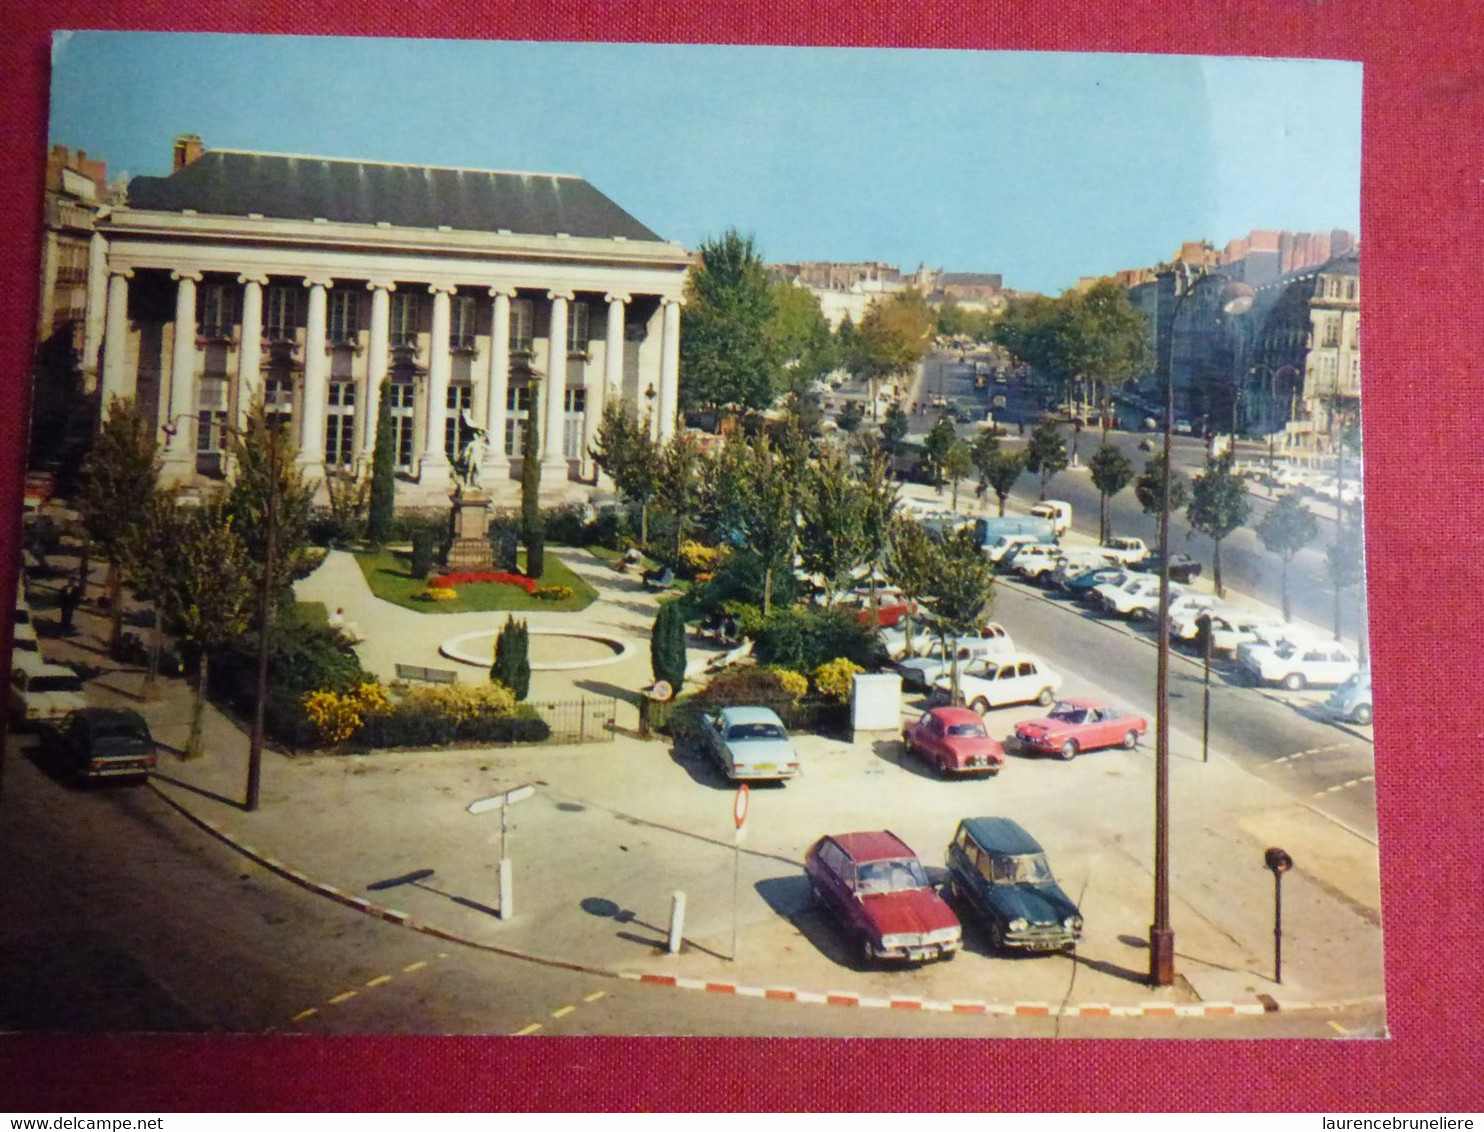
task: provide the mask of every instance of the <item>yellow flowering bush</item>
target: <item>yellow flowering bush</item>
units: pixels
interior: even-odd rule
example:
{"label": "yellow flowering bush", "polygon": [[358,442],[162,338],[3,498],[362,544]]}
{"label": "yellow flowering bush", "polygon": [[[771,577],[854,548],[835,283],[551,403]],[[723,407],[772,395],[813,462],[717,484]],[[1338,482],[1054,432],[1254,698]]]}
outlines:
{"label": "yellow flowering bush", "polygon": [[683,568],[691,575],[702,573],[713,573],[725,554],[724,548],[717,546],[711,546],[692,540],[684,540],[680,545],[680,558]]}
{"label": "yellow flowering bush", "polygon": [[800,673],[781,667],[769,667],[764,670],[775,676],[781,689],[789,695],[792,700],[796,702],[803,698],[808,692],[808,679]]}
{"label": "yellow flowering bush", "polygon": [[458,684],[419,686],[408,691],[402,698],[402,704],[433,710],[453,720],[457,726],[482,717],[509,715],[514,712],[516,704],[514,693],[502,684],[493,681],[486,684]]}
{"label": "yellow flowering bush", "polygon": [[863,672],[863,668],[846,658],[836,658],[817,667],[812,674],[815,687],[821,695],[842,703],[848,701],[852,688],[854,675]]}
{"label": "yellow flowering bush", "polygon": [[457,591],[450,587],[431,587],[417,592],[412,595],[417,600],[436,602],[454,601],[458,596]]}
{"label": "yellow flowering bush", "polygon": [[547,586],[532,590],[532,596],[540,600],[561,601],[570,599],[575,595],[572,587],[564,585]]}
{"label": "yellow flowering bush", "polygon": [[306,693],[301,701],[306,715],[317,731],[322,741],[329,745],[337,746],[350,740],[359,729],[365,716],[388,711],[391,705],[384,689],[378,684],[363,683],[346,694],[325,690]]}

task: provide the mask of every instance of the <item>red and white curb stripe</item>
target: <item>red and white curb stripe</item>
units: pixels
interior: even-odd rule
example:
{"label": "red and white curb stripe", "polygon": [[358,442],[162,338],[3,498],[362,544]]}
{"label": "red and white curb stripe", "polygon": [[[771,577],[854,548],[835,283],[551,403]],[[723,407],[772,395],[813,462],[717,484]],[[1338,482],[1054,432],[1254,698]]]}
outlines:
{"label": "red and white curb stripe", "polygon": [[[813,992],[787,987],[756,987],[724,982],[648,973],[621,972],[619,977],[641,983],[770,1000],[874,1009],[1028,1017],[1208,1017],[1263,1014],[1280,1010],[1279,1004],[1210,1002],[1194,1003],[1173,1003],[1153,1002],[1134,1005],[1118,1005],[1095,1003],[1059,1006],[1037,1002],[993,1003],[975,1000],[936,1000],[905,996],[875,997],[844,991]],[[1306,1008],[1310,1005],[1282,1007],[1286,1010]]]}

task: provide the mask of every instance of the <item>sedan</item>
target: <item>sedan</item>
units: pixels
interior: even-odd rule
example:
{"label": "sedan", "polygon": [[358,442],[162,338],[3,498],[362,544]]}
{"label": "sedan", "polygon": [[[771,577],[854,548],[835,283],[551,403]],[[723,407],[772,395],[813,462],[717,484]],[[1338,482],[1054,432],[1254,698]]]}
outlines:
{"label": "sedan", "polygon": [[82,708],[71,712],[56,723],[45,723],[40,727],[41,751],[67,776],[82,780],[98,780],[110,778],[144,779],[157,763],[155,745],[145,719],[135,711],[100,708]]}
{"label": "sedan", "polygon": [[1063,760],[1072,760],[1082,751],[1115,746],[1133,749],[1148,728],[1147,719],[1115,706],[1083,700],[1062,700],[1044,717],[1019,724],[1015,730],[1015,738],[1021,747],[1029,751],[1058,754]]}
{"label": "sedan", "polygon": [[998,773],[1004,761],[1003,745],[988,735],[983,721],[975,711],[954,707],[935,707],[903,730],[905,751],[932,766],[941,774],[983,773],[991,776]]}
{"label": "sedan", "polygon": [[829,910],[855,939],[866,966],[882,959],[917,961],[951,957],[962,947],[962,929],[956,914],[933,888],[916,854],[890,830],[822,836],[806,853],[805,870],[816,900]]}
{"label": "sedan", "polygon": [[714,715],[703,715],[700,722],[700,737],[705,750],[718,764],[726,776],[733,781],[790,778],[799,772],[800,762],[782,722],[771,709],[759,706],[731,706],[723,709]]}
{"label": "sedan", "polygon": [[950,874],[949,893],[958,904],[985,922],[993,949],[1051,951],[1074,948],[1084,924],[1078,907],[1057,884],[1041,845],[1014,820],[1000,817],[981,817],[962,820],[947,851],[946,862]]}
{"label": "sedan", "polygon": [[[989,657],[973,661],[959,674],[959,692],[971,710],[981,715],[992,709],[1018,703],[1035,702],[1048,707],[1053,704],[1061,684],[1061,677],[1031,655],[1021,653],[1003,657]],[[951,680],[942,675],[935,683],[934,696],[947,700],[951,690]]]}

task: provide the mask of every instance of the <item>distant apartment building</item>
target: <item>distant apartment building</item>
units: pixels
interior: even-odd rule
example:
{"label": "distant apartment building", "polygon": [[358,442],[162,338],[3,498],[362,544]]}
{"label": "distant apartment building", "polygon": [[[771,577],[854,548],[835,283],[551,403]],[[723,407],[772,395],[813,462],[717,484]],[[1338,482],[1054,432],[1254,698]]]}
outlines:
{"label": "distant apartment building", "polygon": [[808,261],[771,265],[769,269],[775,278],[808,288],[820,302],[821,310],[834,330],[848,317],[858,324],[869,306],[880,297],[907,289],[918,290],[930,304],[938,305],[950,301],[971,309],[994,311],[1003,307],[1006,295],[1001,274],[948,272],[940,268],[919,267],[916,272],[904,273],[897,266],[876,261],[849,263]]}

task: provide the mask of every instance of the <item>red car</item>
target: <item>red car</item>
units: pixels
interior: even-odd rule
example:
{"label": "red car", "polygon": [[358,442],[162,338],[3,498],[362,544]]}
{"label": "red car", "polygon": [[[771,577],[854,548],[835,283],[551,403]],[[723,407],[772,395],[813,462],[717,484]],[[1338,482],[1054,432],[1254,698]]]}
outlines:
{"label": "red car", "polygon": [[864,963],[868,966],[880,959],[919,961],[950,957],[962,947],[962,929],[956,914],[934,889],[915,853],[892,832],[884,831],[827,835],[809,847],[804,867],[816,899],[831,911],[858,942]]}
{"label": "red car", "polygon": [[1065,760],[1071,760],[1081,751],[1120,745],[1126,749],[1133,749],[1148,728],[1148,720],[1115,706],[1083,700],[1062,700],[1055,704],[1047,716],[1019,724],[1015,730],[1015,737],[1022,748],[1031,751],[1057,754]]}
{"label": "red car", "polygon": [[906,751],[934,767],[942,774],[983,773],[989,775],[997,774],[1004,763],[1004,752],[1002,744],[989,736],[980,715],[966,707],[935,707],[904,729],[903,736]]}
{"label": "red car", "polygon": [[891,627],[896,626],[904,616],[916,614],[916,604],[908,601],[879,602],[874,619],[871,609],[867,606],[854,610],[855,615],[861,624],[868,626]]}

